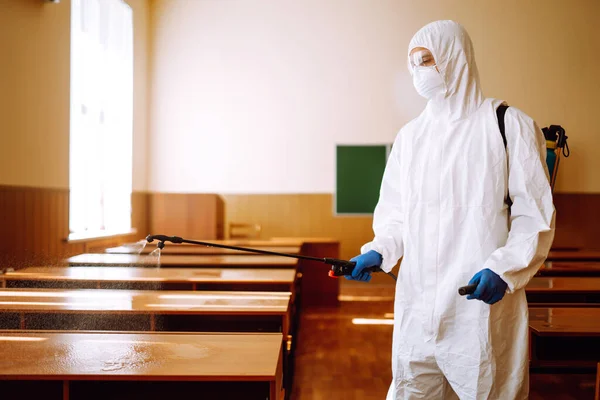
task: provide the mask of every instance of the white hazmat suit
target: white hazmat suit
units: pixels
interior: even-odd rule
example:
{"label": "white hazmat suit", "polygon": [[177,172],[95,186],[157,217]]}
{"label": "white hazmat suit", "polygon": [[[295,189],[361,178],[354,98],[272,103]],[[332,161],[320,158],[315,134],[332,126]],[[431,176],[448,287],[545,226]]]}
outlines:
{"label": "white hazmat suit", "polygon": [[[374,239],[361,248],[362,255],[372,249],[382,254],[382,269],[387,272],[402,258],[396,290],[392,358],[393,379],[387,399],[513,399],[528,398],[528,308],[524,288],[546,258],[554,236],[555,213],[545,158],[545,142],[542,132],[531,118],[514,107],[508,108],[505,117],[507,151],[504,146],[495,111],[503,101],[483,98],[471,40],[462,26],[452,21],[438,21],[421,28],[411,40],[408,51],[420,46],[431,50],[445,85],[445,92],[430,99],[422,113],[402,128],[396,138],[386,168],[374,217]],[[491,306],[479,300],[468,300],[457,293],[458,288],[467,284],[474,274],[487,267],[497,274],[509,285],[505,297]],[[510,212],[504,200],[509,193],[513,203]]]}

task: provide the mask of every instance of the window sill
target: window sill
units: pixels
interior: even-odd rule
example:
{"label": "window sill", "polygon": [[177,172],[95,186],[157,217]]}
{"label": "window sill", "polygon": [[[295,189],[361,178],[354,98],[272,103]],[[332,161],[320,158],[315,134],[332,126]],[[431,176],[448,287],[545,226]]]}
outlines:
{"label": "window sill", "polygon": [[79,233],[71,233],[66,240],[66,242],[72,244],[89,242],[115,238],[132,235],[137,233],[137,229],[133,228],[129,230],[119,231],[99,231]]}

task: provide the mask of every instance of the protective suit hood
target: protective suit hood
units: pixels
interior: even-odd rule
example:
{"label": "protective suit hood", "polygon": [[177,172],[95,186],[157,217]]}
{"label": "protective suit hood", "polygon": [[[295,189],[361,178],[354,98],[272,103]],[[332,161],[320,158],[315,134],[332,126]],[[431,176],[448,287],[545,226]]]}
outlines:
{"label": "protective suit hood", "polygon": [[[473,46],[470,37],[462,25],[450,20],[431,22],[419,30],[411,39],[408,49],[407,58],[414,47],[424,47],[431,51],[437,66],[446,86],[446,91],[429,100],[424,114],[454,121],[466,118],[479,108],[484,101],[484,97],[480,86],[478,70],[476,65]],[[412,73],[409,59],[409,69]]]}

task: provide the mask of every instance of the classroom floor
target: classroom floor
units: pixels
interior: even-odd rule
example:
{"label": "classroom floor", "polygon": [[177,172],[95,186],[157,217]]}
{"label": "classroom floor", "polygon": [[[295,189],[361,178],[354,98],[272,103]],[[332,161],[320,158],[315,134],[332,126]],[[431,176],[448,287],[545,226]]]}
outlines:
{"label": "classroom floor", "polygon": [[[290,400],[313,400],[336,399],[359,400],[385,400],[391,377],[391,368],[390,353],[392,338],[392,325],[354,325],[352,318],[385,318],[385,313],[393,313],[393,285],[377,284],[373,286],[350,282],[343,282],[340,293],[343,298],[363,301],[343,301],[337,310],[306,310],[302,311],[298,341],[302,344],[297,347],[294,387]],[[557,400],[594,400],[595,374],[570,375],[534,374],[530,380],[530,400],[552,399]]]}
{"label": "classroom floor", "polygon": [[342,302],[338,310],[303,311],[300,324],[299,345],[296,350],[296,367],[292,400],[325,400],[336,399],[359,400],[384,400],[391,378],[390,350],[392,339],[392,327],[383,325],[354,325],[351,318],[384,318],[384,313],[393,311],[393,302]]}

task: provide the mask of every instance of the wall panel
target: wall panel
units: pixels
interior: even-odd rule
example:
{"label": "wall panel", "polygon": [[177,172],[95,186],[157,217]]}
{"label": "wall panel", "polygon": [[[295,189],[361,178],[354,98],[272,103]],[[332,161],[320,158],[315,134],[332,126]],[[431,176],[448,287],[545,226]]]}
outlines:
{"label": "wall panel", "polygon": [[[340,257],[348,259],[357,254],[361,245],[372,238],[372,217],[333,217],[332,206],[333,196],[329,194],[263,195],[168,194],[135,192],[132,197],[132,224],[138,230],[137,234],[85,243],[69,244],[65,242],[69,232],[68,224],[69,202],[68,190],[24,187],[0,186],[0,261],[3,266],[17,266],[27,263],[53,263],[65,256],[88,251],[99,251],[103,248],[143,239],[148,233],[161,233],[199,239],[217,239],[226,237],[226,225],[232,222],[261,224],[262,229],[261,238],[280,237],[330,237],[340,241]],[[554,196],[557,209],[557,230],[554,247],[593,250],[600,250],[600,194],[572,194],[561,193]]]}
{"label": "wall panel", "polygon": [[148,218],[150,231],[154,234],[166,234],[170,236],[174,235],[186,238],[207,239],[223,239],[223,201],[221,197],[215,194],[191,194],[169,193],[151,193],[149,197],[149,213]]}
{"label": "wall panel", "polygon": [[84,243],[66,243],[69,232],[69,191],[65,189],[57,189],[5,186],[0,186],[0,268],[13,267],[35,264],[52,264],[60,261],[63,257],[91,250],[95,247],[105,247],[138,240],[147,234],[147,194],[142,192],[132,193],[132,225],[138,229],[138,233],[117,238],[112,238]]}
{"label": "wall panel", "polygon": [[[360,246],[372,238],[372,218],[367,216],[358,217],[350,216],[337,217],[333,215],[333,196],[329,194],[299,195],[286,195],[224,195],[226,210],[226,222],[236,222],[257,223],[262,226],[262,236],[266,238],[280,236],[296,236],[331,237],[340,240],[341,246],[340,255],[346,259],[359,253]],[[555,205],[557,209],[557,230],[553,247],[588,249],[600,249],[600,194],[557,193],[555,197]]]}

